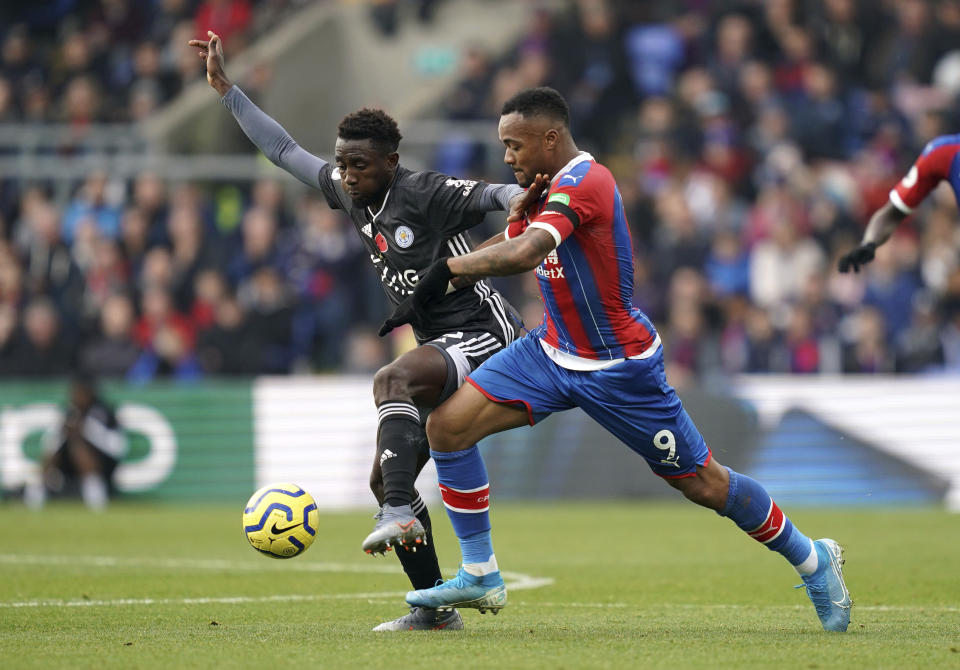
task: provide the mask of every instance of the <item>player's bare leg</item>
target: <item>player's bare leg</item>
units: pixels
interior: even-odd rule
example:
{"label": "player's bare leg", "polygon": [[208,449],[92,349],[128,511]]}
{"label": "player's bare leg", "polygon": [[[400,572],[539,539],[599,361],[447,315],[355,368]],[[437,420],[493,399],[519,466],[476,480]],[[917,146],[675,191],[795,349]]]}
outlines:
{"label": "player's bare leg", "polygon": [[472,386],[466,384],[428,418],[427,428],[445,507],[461,546],[462,565],[456,577],[433,588],[412,591],[406,595],[409,605],[441,609],[465,606],[495,613],[507,604],[507,592],[493,551],[489,518],[489,488],[486,471],[476,443],[485,436],[529,423],[526,411],[491,401]]}
{"label": "player's bare leg", "polygon": [[426,530],[412,507],[414,486],[425,437],[418,406],[433,406],[439,398],[447,377],[447,363],[442,353],[433,346],[421,346],[403,355],[377,372],[374,381],[374,397],[378,412],[377,460],[371,480],[383,487],[378,499],[382,503],[375,527],[361,545],[367,554],[384,553],[395,547],[413,551],[426,540]]}

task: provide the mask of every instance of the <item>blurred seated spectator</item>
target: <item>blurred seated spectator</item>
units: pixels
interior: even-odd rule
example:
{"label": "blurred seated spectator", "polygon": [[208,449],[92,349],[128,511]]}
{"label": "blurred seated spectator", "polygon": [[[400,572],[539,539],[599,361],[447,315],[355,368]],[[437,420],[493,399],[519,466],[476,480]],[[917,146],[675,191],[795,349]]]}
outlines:
{"label": "blurred seated spectator", "polygon": [[750,258],[750,296],[756,304],[766,308],[781,306],[799,297],[810,276],[821,271],[825,264],[824,253],[813,240],[801,236],[788,219],[773,221],[770,238],[759,241],[753,248]]}
{"label": "blurred seated spectator", "polygon": [[247,317],[243,309],[234,296],[226,294],[214,305],[214,320],[212,325],[199,334],[197,349],[197,358],[205,373],[209,375],[252,375],[261,371],[261,362],[264,352],[257,332],[248,327]]}
{"label": "blurred seated spectator", "polygon": [[193,381],[201,377],[201,370],[194,354],[195,333],[189,319],[175,310],[172,297],[168,290],[160,286],[147,286],[142,297],[143,313],[133,332],[135,340],[141,348],[142,353],[128,373],[128,379],[138,383],[148,382],[158,377],[170,377],[178,381]]}
{"label": "blurred seated spectator", "polygon": [[942,367],[945,361],[939,321],[935,303],[929,295],[919,292],[914,298],[910,325],[900,333],[895,342],[895,363],[896,371],[902,373],[925,373],[934,371]]}
{"label": "blurred seated spectator", "polygon": [[267,266],[258,269],[251,279],[243,284],[238,293],[238,299],[248,315],[247,326],[254,336],[261,343],[262,349],[260,373],[269,374],[282,374],[290,372],[294,356],[292,344],[292,332],[294,312],[290,293],[275,270]]}
{"label": "blurred seated spectator", "polygon": [[843,372],[848,373],[889,373],[894,371],[894,357],[887,340],[887,330],[882,313],[873,308],[864,306],[853,315],[852,339],[845,347],[843,359]]}
{"label": "blurred seated spectator", "polygon": [[113,408],[101,398],[91,377],[77,375],[70,384],[69,401],[62,424],[46,432],[44,436],[45,452],[40,470],[27,484],[24,493],[24,502],[33,509],[41,508],[49,495],[66,496],[79,494],[89,510],[100,511],[107,506],[109,497],[114,490],[113,475],[127,448],[126,438],[118,422]]}
{"label": "blurred seated spectator", "polygon": [[27,304],[23,318],[23,329],[15,346],[14,367],[14,374],[27,377],[51,377],[68,375],[74,370],[75,348],[76,340],[65,331],[54,303],[47,297],[35,297]]}
{"label": "blurred seated spectator", "polygon": [[252,208],[243,217],[239,252],[233,255],[228,266],[228,278],[233,286],[239,287],[263,267],[278,267],[280,262],[277,241],[277,221],[275,216],[265,209]]}
{"label": "blurred seated spectator", "polygon": [[133,304],[127,296],[120,293],[114,293],[105,299],[100,313],[98,333],[85,344],[80,352],[80,368],[95,373],[100,377],[121,378],[125,376],[139,357],[141,349],[133,339],[134,313]]}
{"label": "blurred seated spectator", "polygon": [[216,311],[220,301],[226,297],[228,289],[225,278],[219,270],[214,268],[207,268],[198,273],[194,281],[193,294],[194,298],[189,311],[189,317],[196,331],[200,333],[212,327],[216,320]]}

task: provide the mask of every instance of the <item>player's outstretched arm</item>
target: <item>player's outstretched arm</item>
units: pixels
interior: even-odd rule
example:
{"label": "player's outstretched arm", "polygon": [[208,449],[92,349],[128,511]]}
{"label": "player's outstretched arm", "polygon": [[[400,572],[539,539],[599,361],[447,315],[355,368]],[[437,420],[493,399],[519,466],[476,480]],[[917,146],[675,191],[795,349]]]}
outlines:
{"label": "player's outstretched arm", "polygon": [[839,271],[845,273],[850,271],[859,272],[860,268],[873,260],[876,249],[887,241],[898,226],[908,215],[896,207],[892,202],[888,202],[885,206],[876,211],[869,222],[860,245],[840,258],[838,264]]}
{"label": "player's outstretched arm", "polygon": [[189,40],[188,45],[199,49],[200,57],[206,59],[207,81],[221,96],[221,100],[237,121],[243,131],[268,159],[309,186],[318,187],[318,174],[326,161],[306,151],[273,119],[266,114],[244,95],[242,91],[231,83],[225,72],[221,38],[211,31],[208,31],[209,40]]}

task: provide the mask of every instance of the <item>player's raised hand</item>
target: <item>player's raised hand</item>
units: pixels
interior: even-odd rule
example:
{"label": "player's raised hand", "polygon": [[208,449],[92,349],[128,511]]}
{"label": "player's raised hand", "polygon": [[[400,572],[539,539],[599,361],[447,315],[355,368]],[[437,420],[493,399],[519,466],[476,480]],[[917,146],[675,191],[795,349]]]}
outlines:
{"label": "player's raised hand", "polygon": [[207,31],[208,40],[189,40],[188,45],[199,49],[199,56],[206,60],[206,75],[208,83],[223,97],[232,85],[226,75],[224,67],[224,58],[221,38],[212,31]]}
{"label": "player's raised hand", "polygon": [[869,242],[859,246],[841,257],[838,262],[838,270],[842,273],[847,273],[852,269],[855,273],[859,272],[860,268],[874,259],[877,246],[874,242]]}
{"label": "player's raised hand", "polygon": [[507,222],[510,223],[521,220],[531,206],[538,201],[544,191],[548,188],[550,182],[549,175],[540,173],[536,175],[532,184],[523,192],[511,199]]}

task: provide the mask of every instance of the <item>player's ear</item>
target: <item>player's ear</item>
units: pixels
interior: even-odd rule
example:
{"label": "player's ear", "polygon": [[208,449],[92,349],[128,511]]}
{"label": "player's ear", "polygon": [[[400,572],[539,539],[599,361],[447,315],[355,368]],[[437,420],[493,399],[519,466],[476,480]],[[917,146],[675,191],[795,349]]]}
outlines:
{"label": "player's ear", "polygon": [[556,148],[559,142],[560,136],[559,132],[554,128],[550,128],[545,132],[543,137],[544,147],[549,150],[552,150]]}
{"label": "player's ear", "polygon": [[386,161],[387,165],[390,169],[394,169],[398,164],[399,160],[399,156],[398,152],[392,152],[386,156]]}

